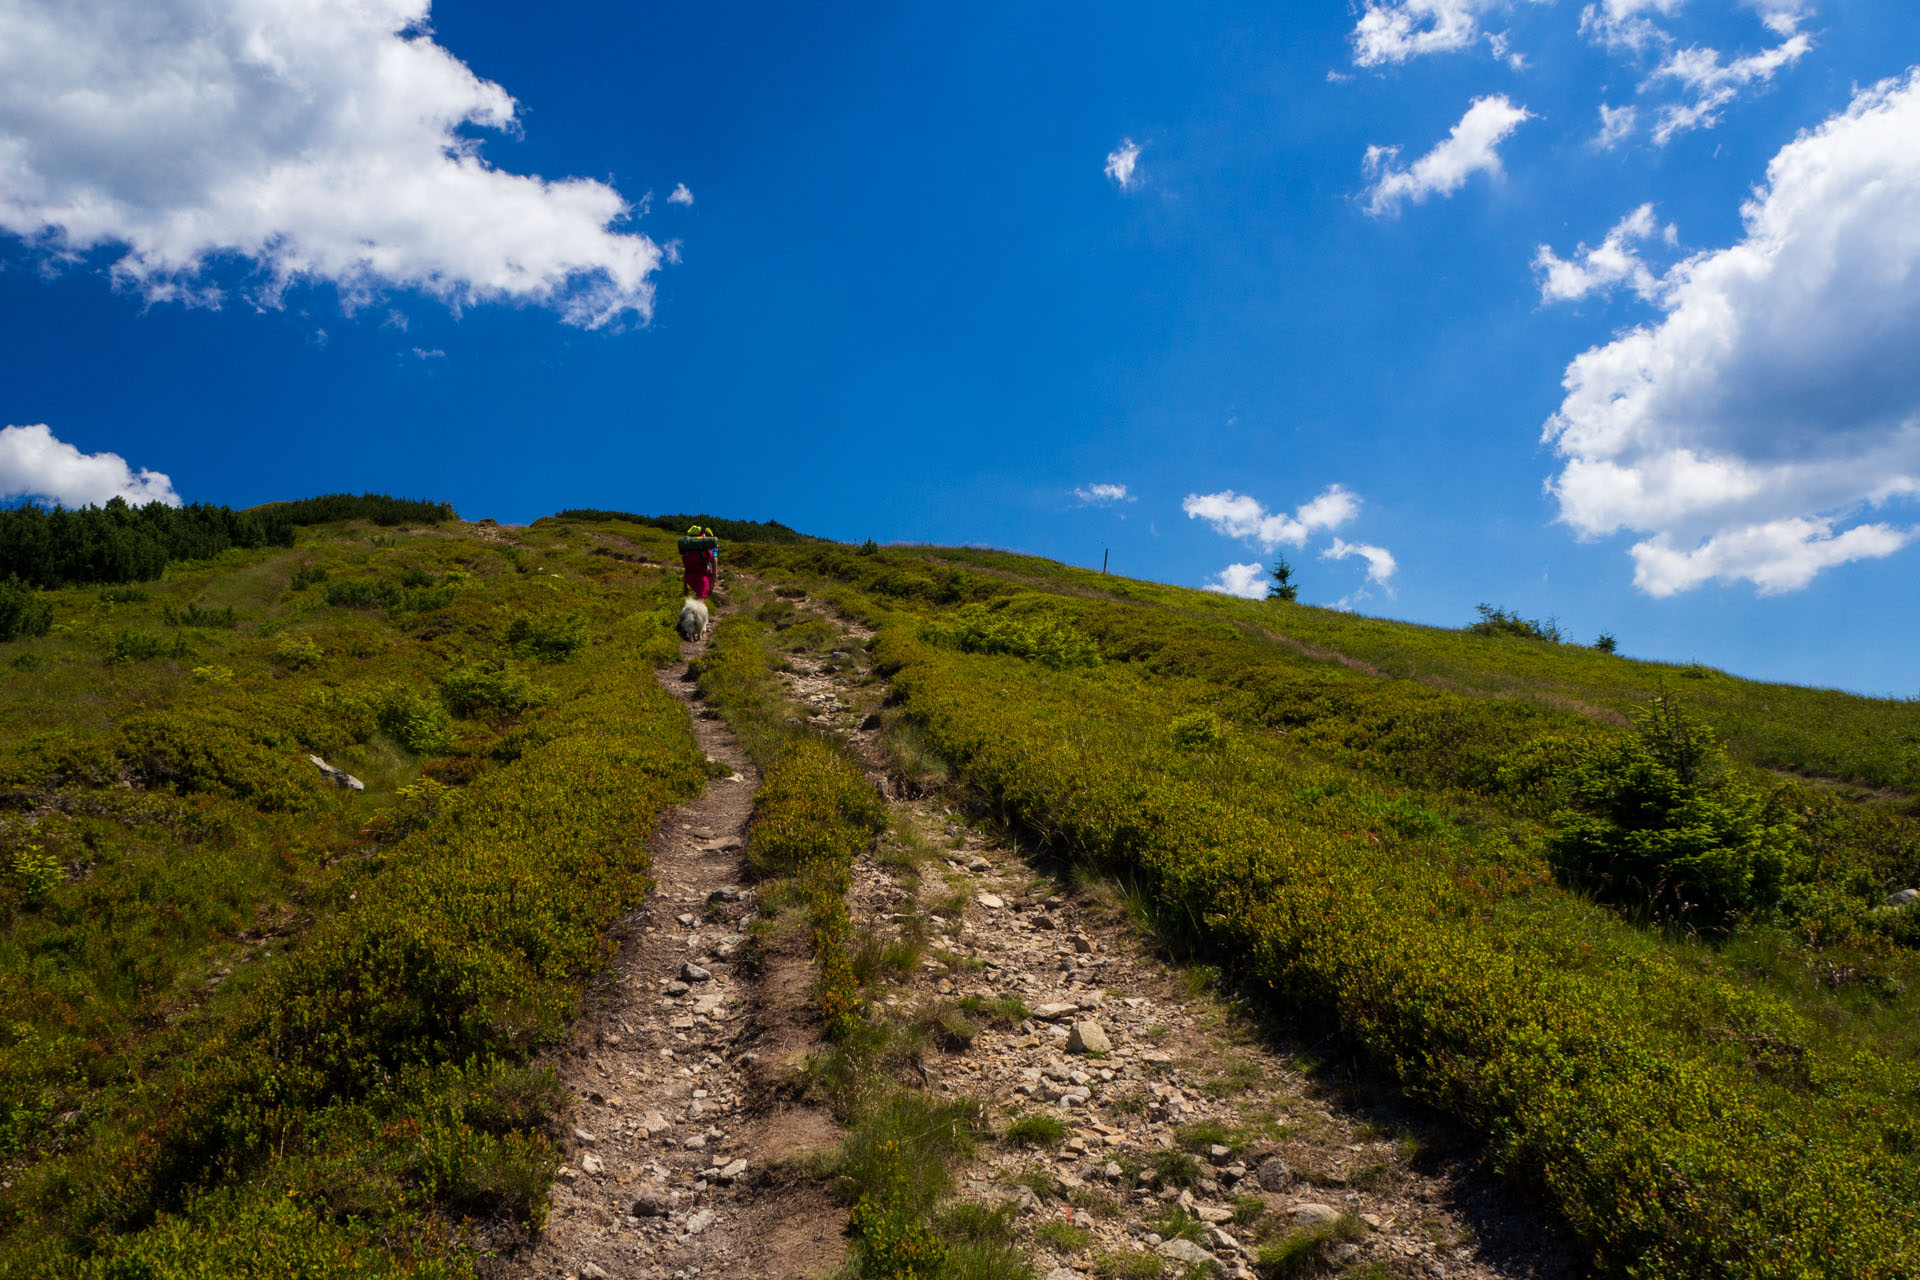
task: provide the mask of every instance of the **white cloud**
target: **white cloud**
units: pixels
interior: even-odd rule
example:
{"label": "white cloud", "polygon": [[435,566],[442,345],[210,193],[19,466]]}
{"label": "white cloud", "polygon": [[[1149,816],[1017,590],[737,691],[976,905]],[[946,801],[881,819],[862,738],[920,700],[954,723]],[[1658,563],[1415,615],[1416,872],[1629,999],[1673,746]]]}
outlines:
{"label": "white cloud", "polygon": [[1111,505],[1121,502],[1131,502],[1137,500],[1136,496],[1130,493],[1127,484],[1096,483],[1088,486],[1074,488],[1074,496],[1084,505]]}
{"label": "white cloud", "polygon": [[1640,52],[1651,46],[1669,44],[1671,36],[1646,15],[1651,13],[1663,18],[1671,17],[1686,0],[1601,0],[1585,7],[1580,15],[1579,32],[1593,41],[1609,48]]}
{"label": "white cloud", "polygon": [[1549,246],[1539,245],[1533,264],[1539,274],[1542,302],[1576,301],[1596,292],[1605,293],[1624,285],[1646,300],[1655,301],[1662,287],[1660,279],[1654,275],[1640,255],[1637,244],[1658,236],[1671,246],[1677,242],[1677,231],[1671,224],[1660,229],[1650,203],[1636,208],[1610,230],[1600,246],[1592,248],[1580,243],[1571,260],[1559,258]]}
{"label": "white cloud", "polygon": [[1397,563],[1394,556],[1385,548],[1365,543],[1351,543],[1336,537],[1330,546],[1320,553],[1323,559],[1339,560],[1357,556],[1363,558],[1367,565],[1367,579],[1384,588],[1390,588],[1392,578],[1397,570]]}
{"label": "white cloud", "polygon": [[1614,149],[1632,135],[1637,125],[1638,111],[1634,106],[1628,105],[1616,107],[1603,103],[1598,107],[1602,126],[1594,141],[1595,145],[1606,150]]}
{"label": "white cloud", "polygon": [[1141,148],[1128,137],[1106,157],[1104,173],[1123,190],[1130,190],[1138,184],[1137,169]]}
{"label": "white cloud", "polygon": [[[1414,57],[1459,51],[1470,47],[1481,39],[1481,15],[1510,9],[1514,0],[1369,0],[1352,33],[1355,65],[1372,66],[1402,63]],[[1507,52],[1504,32],[1490,39],[1494,55],[1517,67],[1525,60]],[[1549,3],[1553,0],[1533,0],[1537,3]]]}
{"label": "white cloud", "polygon": [[1256,599],[1265,598],[1270,580],[1267,568],[1259,563],[1235,563],[1227,566],[1212,580],[1203,584],[1203,589],[1241,598]]}
{"label": "white cloud", "polygon": [[634,211],[611,185],[586,179],[555,181],[501,171],[483,160],[473,130],[517,131],[516,103],[506,90],[481,78],[430,38],[427,0],[15,0],[0,6],[0,227],[59,258],[100,249],[118,250],[115,277],[151,298],[217,305],[223,296],[206,271],[213,261],[240,259],[257,269],[251,298],[274,307],[293,283],[331,282],[352,307],[389,288],[418,289],[453,305],[501,300],[555,307],[568,322],[592,328],[650,312],[660,249],[644,235],[617,230]]}
{"label": "white cloud", "polygon": [[444,350],[439,348],[427,349],[416,346],[412,348],[412,353],[422,361],[437,358],[444,358],[446,354]]}
{"label": "white cloud", "polygon": [[1764,591],[1790,590],[1845,560],[1891,555],[1915,535],[1883,519],[1863,522],[1865,511],[1920,497],[1920,257],[1920,70],[1861,92],[1846,111],[1784,146],[1769,165],[1766,182],[1743,207],[1744,236],[1737,244],[1683,261],[1662,277],[1657,299],[1665,317],[1574,358],[1563,377],[1567,396],[1543,433],[1565,464],[1547,485],[1564,521],[1583,537],[1629,529],[1647,536],[1633,550],[1640,589],[1662,596],[1711,580],[1752,582]]}
{"label": "white cloud", "polygon": [[1793,34],[1773,48],[1723,64],[1719,51],[1697,46],[1675,51],[1649,76],[1649,86],[1664,80],[1674,80],[1693,94],[1692,101],[1663,105],[1651,135],[1655,145],[1664,145],[1679,133],[1718,125],[1721,111],[1747,86],[1766,82],[1811,50],[1811,38],[1803,34]]}
{"label": "white cloud", "polygon": [[1364,170],[1374,181],[1369,193],[1368,211],[1376,215],[1396,211],[1405,199],[1418,204],[1434,194],[1451,195],[1475,173],[1499,174],[1501,167],[1496,147],[1532,115],[1501,94],[1474,99],[1462,119],[1453,128],[1448,137],[1407,168],[1395,168],[1399,147],[1370,146],[1365,154]]}
{"label": "white cloud", "polygon": [[1269,511],[1256,498],[1229,490],[1211,494],[1189,494],[1181,508],[1190,517],[1206,520],[1220,534],[1259,543],[1263,551],[1270,552],[1282,545],[1301,547],[1314,532],[1335,530],[1359,513],[1360,499],[1337,483],[1296,509],[1294,516]]}
{"label": "white cloud", "polygon": [[101,505],[117,496],[136,506],[156,500],[177,507],[181,501],[167,475],[144,469],[135,472],[119,455],[108,452],[86,454],[53,436],[47,424],[10,425],[0,430],[0,499],[36,498],[68,506]]}
{"label": "white cloud", "polygon": [[676,184],[673,190],[667,197],[667,203],[684,206],[692,206],[695,202],[693,194],[684,182]]}

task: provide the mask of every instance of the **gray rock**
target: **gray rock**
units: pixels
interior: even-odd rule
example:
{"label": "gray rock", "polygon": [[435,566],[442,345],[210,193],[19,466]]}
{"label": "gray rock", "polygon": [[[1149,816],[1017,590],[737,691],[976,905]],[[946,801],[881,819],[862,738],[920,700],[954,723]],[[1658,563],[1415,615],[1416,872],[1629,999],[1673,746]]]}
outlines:
{"label": "gray rock", "polygon": [[1905,906],[1920,899],[1920,889],[1908,888],[1890,894],[1887,899],[1887,906]]}
{"label": "gray rock", "polygon": [[576,1127],[571,1132],[576,1141],[586,1145],[591,1145],[597,1142],[596,1135],[585,1129]]}
{"label": "gray rock", "polygon": [[687,994],[691,989],[687,983],[676,980],[667,984],[665,991],[669,997],[678,997]]}
{"label": "gray rock", "polygon": [[1294,1206],[1291,1212],[1296,1222],[1305,1225],[1320,1225],[1333,1222],[1341,1216],[1339,1211],[1330,1206],[1314,1202],[1309,1202]]}
{"label": "gray rock", "polygon": [[744,1159],[735,1159],[723,1167],[718,1174],[718,1180],[730,1183],[745,1175],[749,1163]]}
{"label": "gray rock", "polygon": [[581,1171],[589,1175],[599,1177],[604,1171],[604,1164],[597,1156],[591,1153],[582,1155],[580,1162]]}
{"label": "gray rock", "polygon": [[1058,1267],[1046,1274],[1045,1280],[1085,1280],[1079,1273],[1064,1267]]}
{"label": "gray rock", "polygon": [[1099,1024],[1090,1020],[1076,1022],[1071,1029],[1067,1047],[1070,1052],[1088,1054],[1096,1053],[1105,1054],[1112,1052],[1112,1044]]}
{"label": "gray rock", "polygon": [[364,783],[343,770],[330,765],[320,756],[310,754],[308,758],[320,771],[324,776],[338,787],[355,791],[365,791]]}
{"label": "gray rock", "polygon": [[1092,942],[1083,934],[1076,934],[1072,940],[1076,954],[1091,954],[1093,950]]}
{"label": "gray rock", "polygon": [[689,1218],[685,1225],[685,1230],[688,1235],[697,1235],[712,1225],[716,1217],[715,1211],[708,1209],[702,1209]]}
{"label": "gray rock", "polygon": [[1188,1266],[1202,1266],[1216,1275],[1224,1271],[1224,1266],[1216,1256],[1190,1241],[1178,1238],[1164,1241],[1155,1250],[1161,1257]]}
{"label": "gray rock", "polygon": [[581,1264],[578,1272],[579,1280],[610,1280],[609,1274],[604,1268],[593,1262],[589,1261]]}
{"label": "gray rock", "polygon": [[1283,1160],[1276,1156],[1264,1161],[1254,1174],[1254,1180],[1262,1190],[1275,1193],[1283,1191],[1291,1181],[1293,1174],[1290,1168]]}
{"label": "gray rock", "polygon": [[665,1191],[649,1190],[640,1194],[633,1203],[631,1211],[635,1217],[664,1217],[670,1212],[671,1202]]}
{"label": "gray rock", "polygon": [[1005,907],[1006,903],[1000,896],[990,893],[982,893],[976,896],[976,901],[985,908],[997,910]]}
{"label": "gray rock", "polygon": [[734,960],[740,953],[746,941],[741,935],[726,935],[713,942],[709,953],[716,959],[724,962]]}
{"label": "gray rock", "polygon": [[690,983],[697,983],[709,981],[712,976],[710,971],[688,961],[683,963],[680,970],[680,978],[684,981]]}
{"label": "gray rock", "polygon": [[1034,1016],[1047,1021],[1056,1021],[1066,1018],[1079,1011],[1079,1004],[1070,1002],[1053,1002],[1040,1005],[1033,1009]]}

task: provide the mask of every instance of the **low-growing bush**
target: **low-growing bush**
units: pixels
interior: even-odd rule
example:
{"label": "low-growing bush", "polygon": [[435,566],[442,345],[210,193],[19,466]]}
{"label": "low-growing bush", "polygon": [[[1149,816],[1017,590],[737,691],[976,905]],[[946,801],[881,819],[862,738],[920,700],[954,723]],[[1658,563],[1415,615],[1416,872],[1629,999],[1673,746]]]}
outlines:
{"label": "low-growing bush", "polygon": [[1718,929],[1728,928],[1743,914],[1779,901],[1793,838],[1792,829],[1758,790],[1736,778],[1712,732],[1673,698],[1660,695],[1635,715],[1638,733],[1580,763],[1570,777],[1572,808],[1556,815],[1559,830],[1552,847],[1556,868],[1570,883],[1659,919],[1678,919]]}
{"label": "low-growing bush", "polygon": [[118,664],[162,658],[185,659],[190,652],[183,636],[177,634],[170,640],[165,637],[134,630],[122,630],[116,633],[109,661]]}
{"label": "low-growing bush", "polygon": [[12,575],[0,581],[0,641],[43,635],[50,631],[52,620],[52,608],[28,585]]}
{"label": "low-growing bush", "polygon": [[1097,643],[1080,631],[1054,606],[1001,600],[988,604],[968,604],[946,622],[929,625],[924,632],[930,641],[973,653],[1008,654],[1058,669],[1095,666],[1102,660]]}
{"label": "low-growing bush", "polygon": [[282,665],[291,670],[297,671],[310,669],[318,665],[325,653],[311,635],[301,634],[290,634],[281,637],[275,647],[275,658]]}
{"label": "low-growing bush", "polygon": [[505,634],[505,642],[510,646],[523,649],[544,662],[555,663],[564,661],[588,645],[590,637],[585,614],[576,611],[567,613],[551,612],[533,616],[521,615],[510,623]]}
{"label": "low-growing bush", "polygon": [[508,716],[517,714],[547,701],[548,693],[535,687],[524,673],[516,671],[506,662],[469,662],[455,663],[441,679],[441,694],[449,709],[457,716],[491,715]]}
{"label": "low-growing bush", "polygon": [[441,700],[403,684],[393,683],[382,687],[376,696],[375,715],[380,728],[409,751],[417,755],[441,755],[451,750],[453,743],[452,725],[448,710]]}

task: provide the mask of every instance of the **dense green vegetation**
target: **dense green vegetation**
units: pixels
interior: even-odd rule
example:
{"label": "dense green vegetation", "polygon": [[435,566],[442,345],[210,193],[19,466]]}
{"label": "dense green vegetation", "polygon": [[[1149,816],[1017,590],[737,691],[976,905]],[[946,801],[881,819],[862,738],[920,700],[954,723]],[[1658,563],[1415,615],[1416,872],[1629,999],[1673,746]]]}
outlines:
{"label": "dense green vegetation", "polygon": [[266,504],[253,510],[297,526],[305,526],[351,520],[364,520],[384,527],[439,524],[458,519],[453,507],[448,502],[396,498],[381,494],[364,493],[360,495],[330,494],[304,499]]}
{"label": "dense green vegetation", "polygon": [[[645,890],[645,842],[660,809],[698,789],[706,774],[682,710],[657,687],[650,668],[674,655],[675,584],[659,571],[592,555],[597,533],[578,527],[491,537],[380,533],[350,524],[282,548],[230,549],[145,587],[53,590],[54,629],[0,648],[0,1241],[0,1276],[470,1275],[470,1224],[537,1224],[558,1157],[544,1129],[560,1100],[531,1055],[564,1027],[580,986],[609,952],[607,929]],[[306,757],[312,752],[365,781],[364,793],[335,788]],[[391,585],[361,601],[330,600],[320,583]]]}
{"label": "dense green vegetation", "polygon": [[16,578],[31,586],[44,588],[91,583],[127,583],[158,579],[169,563],[209,558],[229,549],[293,545],[293,526],[287,519],[271,514],[200,503],[176,507],[155,501],[136,508],[116,497],[103,506],[72,509],[27,504],[0,511],[0,577]]}
{"label": "dense green vegetation", "polygon": [[680,534],[693,525],[712,529],[716,537],[729,541],[744,541],[788,544],[820,542],[818,538],[798,532],[776,521],[746,521],[701,514],[669,514],[653,516],[598,509],[569,509],[558,513],[553,519],[565,521],[608,522],[629,522]]}
{"label": "dense green vegetation", "polygon": [[[1911,766],[1889,749],[1913,714],[1905,705],[1707,677],[1531,639],[1403,627],[1285,604],[1228,601],[984,552],[906,553],[763,547],[739,557],[773,579],[808,584],[882,629],[877,655],[905,712],[961,780],[1038,843],[1136,881],[1168,930],[1222,962],[1277,1009],[1328,1025],[1411,1095],[1478,1127],[1497,1166],[1552,1202],[1607,1270],[1634,1276],[1902,1276],[1920,1266],[1920,1075],[1908,987],[1920,974],[1909,946],[1911,908],[1880,910],[1885,893],[1920,878],[1909,800],[1780,776],[1782,748],[1844,764],[1843,776]],[[1050,663],[1039,646],[980,641],[995,634],[1081,636],[1097,649],[1099,662]],[[1779,706],[1834,711],[1789,723]],[[1585,898],[1583,882],[1627,910]]]}

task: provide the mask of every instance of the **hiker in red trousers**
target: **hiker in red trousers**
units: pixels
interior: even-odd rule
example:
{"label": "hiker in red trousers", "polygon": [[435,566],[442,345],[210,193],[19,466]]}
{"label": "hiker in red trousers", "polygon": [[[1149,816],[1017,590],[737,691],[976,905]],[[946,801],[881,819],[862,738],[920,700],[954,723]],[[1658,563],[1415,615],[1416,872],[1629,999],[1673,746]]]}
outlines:
{"label": "hiker in red trousers", "polygon": [[683,564],[683,584],[690,597],[703,600],[707,598],[717,578],[718,564],[718,542],[710,529],[703,530],[697,525],[689,528],[686,535],[679,539],[678,548]]}

